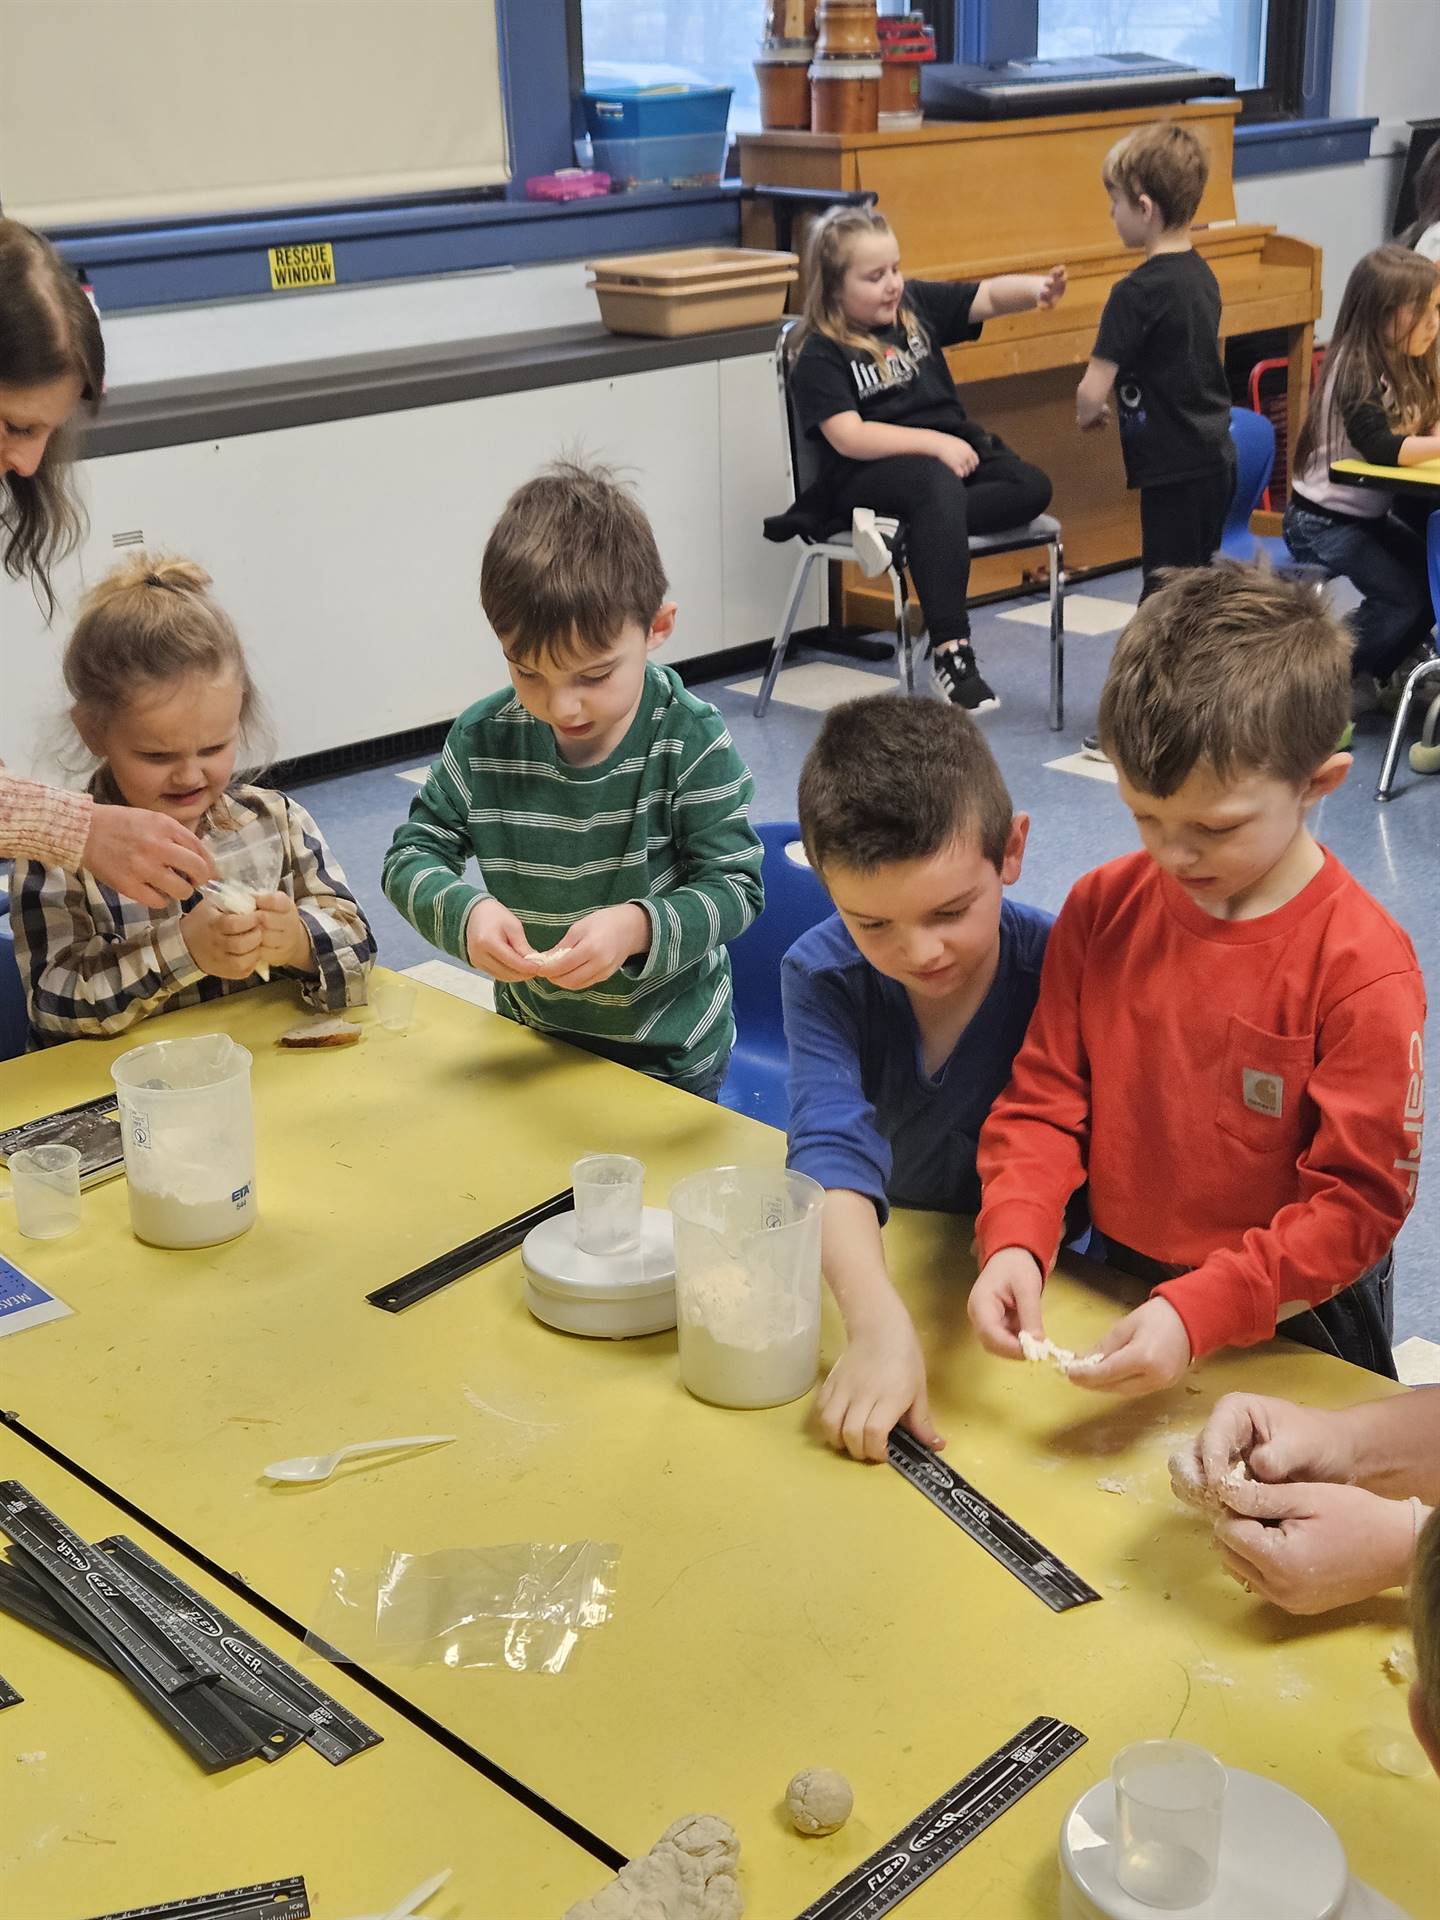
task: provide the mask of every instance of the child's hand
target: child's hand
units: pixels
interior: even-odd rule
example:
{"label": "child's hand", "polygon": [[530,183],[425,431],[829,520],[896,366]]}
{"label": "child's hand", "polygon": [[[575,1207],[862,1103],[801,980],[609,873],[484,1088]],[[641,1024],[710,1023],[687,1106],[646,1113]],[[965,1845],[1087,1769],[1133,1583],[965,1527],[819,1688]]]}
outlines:
{"label": "child's hand", "polygon": [[1178,1312],[1162,1297],[1152,1298],[1116,1324],[1094,1349],[1102,1357],[1100,1363],[1071,1373],[1073,1383],[1087,1388],[1133,1397],[1167,1388],[1180,1380],[1191,1363],[1192,1353],[1188,1334]]}
{"label": "child's hand", "polygon": [[565,958],[540,968],[551,983],[565,990],[582,990],[613,976],[630,956],[648,951],[651,937],[649,917],[637,903],[600,909],[576,922],[564,935],[556,948]]}
{"label": "child's hand", "polygon": [[1219,1487],[1233,1463],[1245,1460],[1255,1480],[1265,1482],[1343,1482],[1355,1479],[1356,1463],[1343,1414],[1304,1407],[1281,1399],[1252,1394],[1232,1393],[1218,1401],[1197,1442],[1199,1464],[1208,1485]]}
{"label": "child's hand", "polygon": [[1052,268],[1047,275],[1039,277],[1036,306],[1041,309],[1051,309],[1061,301],[1066,293],[1068,278],[1066,265],[1060,264]]}
{"label": "child's hand", "polygon": [[308,973],[314,971],[314,952],[309,932],[292,898],[282,891],[256,894],[256,909],[261,932],[261,944],[256,963],[272,967],[283,967]]}
{"label": "child's hand", "polygon": [[954,435],[936,431],[929,436],[933,444],[929,450],[956,476],[963,479],[974,472],[979,463],[979,455],[969,442]]}
{"label": "child's hand", "polygon": [[240,980],[251,978],[261,962],[262,932],[259,913],[226,913],[212,900],[207,898],[181,917],[180,929],[187,948],[195,962],[206,974],[219,979]]}
{"label": "child's hand", "polygon": [[1356,1487],[1332,1484],[1271,1486],[1249,1483],[1227,1491],[1227,1501],[1246,1508],[1246,1517],[1233,1512],[1222,1514],[1214,1527],[1214,1543],[1228,1572],[1265,1598],[1294,1614],[1314,1614],[1363,1600],[1408,1580],[1416,1535],[1415,1511],[1410,1502],[1386,1499]]}
{"label": "child's hand", "polygon": [[526,958],[531,945],[519,919],[497,899],[488,896],[473,907],[466,922],[466,954],[471,965],[498,981],[508,983],[533,978],[539,969],[536,963]]}
{"label": "child's hand", "polygon": [[996,1252],[986,1263],[970,1292],[968,1314],[983,1345],[991,1352],[1016,1359],[1022,1357],[1018,1336],[1022,1329],[1038,1339],[1045,1338],[1040,1306],[1044,1275],[1034,1257],[1021,1248],[1005,1248]]}
{"label": "child's hand", "polygon": [[925,1366],[917,1335],[903,1307],[872,1326],[856,1331],[817,1394],[816,1410],[827,1443],[859,1460],[885,1461],[888,1435],[898,1421],[926,1446],[936,1450],[945,1444],[933,1425],[928,1403]]}
{"label": "child's hand", "polygon": [[1112,415],[1108,402],[1102,402],[1097,408],[1089,409],[1077,404],[1077,427],[1084,432],[1103,430],[1111,424]]}

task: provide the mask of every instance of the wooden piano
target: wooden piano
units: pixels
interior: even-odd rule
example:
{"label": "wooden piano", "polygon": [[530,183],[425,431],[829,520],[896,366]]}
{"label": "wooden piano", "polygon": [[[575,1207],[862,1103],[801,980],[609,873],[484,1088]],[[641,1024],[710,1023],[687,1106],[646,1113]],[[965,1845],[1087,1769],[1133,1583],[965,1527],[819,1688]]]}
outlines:
{"label": "wooden piano", "polygon": [[[912,132],[844,135],[767,132],[739,137],[743,183],[874,190],[900,241],[903,270],[915,278],[958,279],[1068,265],[1070,290],[1059,308],[991,321],[980,341],[951,349],[949,360],[969,411],[1053,477],[1069,569],[1083,569],[1139,559],[1138,502],[1126,489],[1116,432],[1081,435],[1074,425],[1074,396],[1108,291],[1139,260],[1116,239],[1100,174],[1104,155],[1128,129],[1149,121],[1173,119],[1188,124],[1208,148],[1212,169],[1194,240],[1222,286],[1224,337],[1282,329],[1288,341],[1290,445],[1307,404],[1315,320],[1321,307],[1321,250],[1268,227],[1235,222],[1233,127],[1239,103],[1228,100],[989,122],[929,122]],[[1033,555],[1001,556],[976,565],[971,591],[978,595],[1015,585],[1041,562]],[[847,581],[846,618],[886,625],[890,601],[856,575]],[[771,245],[770,218],[762,202],[746,202],[746,244]]]}

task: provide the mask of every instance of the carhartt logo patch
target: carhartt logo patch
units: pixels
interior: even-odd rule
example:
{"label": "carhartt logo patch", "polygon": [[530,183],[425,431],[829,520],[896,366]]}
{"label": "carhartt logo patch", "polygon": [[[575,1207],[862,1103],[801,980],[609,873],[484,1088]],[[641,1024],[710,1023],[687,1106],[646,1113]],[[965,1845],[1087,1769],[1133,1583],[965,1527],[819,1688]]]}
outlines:
{"label": "carhartt logo patch", "polygon": [[1284,1077],[1245,1067],[1242,1071],[1244,1104],[1252,1111],[1273,1118],[1281,1118],[1284,1107]]}

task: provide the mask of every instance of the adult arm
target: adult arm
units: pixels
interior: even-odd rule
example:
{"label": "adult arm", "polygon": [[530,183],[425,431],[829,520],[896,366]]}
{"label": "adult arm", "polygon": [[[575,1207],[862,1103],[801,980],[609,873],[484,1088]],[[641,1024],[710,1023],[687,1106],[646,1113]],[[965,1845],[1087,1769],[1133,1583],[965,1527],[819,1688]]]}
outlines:
{"label": "adult arm", "polygon": [[168,900],[182,900],[215,874],[210,856],[196,835],[161,813],[122,806],[97,805],[90,796],[21,779],[0,769],[0,857],[32,860],[72,872],[84,868],[105,885],[145,906],[158,907]]}

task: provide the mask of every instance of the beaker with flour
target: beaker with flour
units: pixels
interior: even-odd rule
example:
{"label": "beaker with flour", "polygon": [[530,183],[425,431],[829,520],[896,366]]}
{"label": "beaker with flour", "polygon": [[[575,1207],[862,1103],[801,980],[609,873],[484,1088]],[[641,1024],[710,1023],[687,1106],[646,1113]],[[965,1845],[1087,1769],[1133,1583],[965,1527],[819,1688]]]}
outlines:
{"label": "beaker with flour", "polygon": [[782,1404],[810,1391],[817,1375],[820,1331],[820,1236],[824,1191],[814,1179],[785,1169],[724,1167],[689,1175],[672,1190],[680,1374],[684,1386],[699,1399],[731,1408],[755,1408]]}
{"label": "beaker with flour", "polygon": [[222,1033],[162,1040],[131,1049],[113,1063],[133,1232],[143,1241],[166,1248],[192,1248],[225,1242],[247,1232],[256,1218],[254,1134],[250,1084],[251,1052]]}

